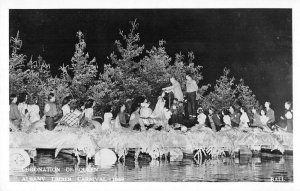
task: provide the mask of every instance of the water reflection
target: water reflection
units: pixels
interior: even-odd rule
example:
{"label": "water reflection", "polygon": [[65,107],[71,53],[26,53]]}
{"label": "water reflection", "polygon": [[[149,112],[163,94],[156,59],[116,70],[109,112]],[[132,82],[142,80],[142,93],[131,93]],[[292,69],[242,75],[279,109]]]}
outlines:
{"label": "water reflection", "polygon": [[293,182],[293,156],[280,156],[264,155],[252,157],[253,156],[241,156],[234,158],[225,157],[220,159],[203,160],[199,165],[191,158],[184,157],[181,161],[152,160],[146,156],[141,157],[136,161],[132,158],[126,158],[125,162],[118,162],[112,166],[104,168],[94,165],[91,160],[88,166],[85,165],[85,160],[82,160],[78,166],[76,158],[70,155],[61,153],[56,159],[53,152],[48,150],[43,150],[38,152],[36,159],[27,169],[47,168],[48,167],[59,168],[60,170],[56,172],[34,171],[10,171],[10,181],[41,181],[33,179],[36,177],[45,177],[45,181],[107,181],[166,181],[170,182],[177,181],[203,181],[207,182],[212,181],[224,182],[247,181],[256,181],[254,182],[265,181],[270,182],[275,177],[281,177],[286,182]]}

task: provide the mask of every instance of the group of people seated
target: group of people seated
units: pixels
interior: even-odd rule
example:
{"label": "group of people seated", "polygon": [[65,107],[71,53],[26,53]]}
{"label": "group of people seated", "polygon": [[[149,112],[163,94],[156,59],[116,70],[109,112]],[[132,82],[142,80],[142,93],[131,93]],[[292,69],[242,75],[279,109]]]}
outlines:
{"label": "group of people seated", "polygon": [[198,127],[209,127],[215,132],[232,128],[259,128],[265,131],[270,132],[280,128],[288,132],[293,133],[293,127],[292,120],[293,114],[292,105],[290,101],[285,102],[285,116],[281,116],[281,120],[277,123],[275,120],[275,115],[274,110],[270,107],[271,103],[268,101],[264,104],[265,108],[260,109],[258,113],[257,108],[252,108],[252,113],[249,119],[247,111],[245,107],[240,107],[238,111],[234,106],[231,106],[227,109],[223,109],[220,113],[216,112],[214,108],[209,108],[207,116],[201,107],[198,110]]}
{"label": "group of people seated", "polygon": [[[141,130],[145,130],[151,126],[151,127],[155,126],[166,127],[168,126],[168,122],[171,116],[171,112],[170,110],[166,108],[165,91],[162,91],[161,95],[158,98],[156,105],[154,109],[149,108],[150,104],[147,99],[146,97],[141,97],[135,100],[132,104],[130,108],[126,108],[126,104],[121,104],[121,106],[116,118],[115,125],[118,129],[118,127],[123,127],[131,129]],[[132,111],[131,114],[125,113],[126,109]]]}
{"label": "group of people seated", "polygon": [[[78,126],[82,126],[95,128],[97,126],[102,130],[108,130],[114,128],[125,128],[133,130],[145,130],[151,128],[157,129],[162,128],[166,129],[177,126],[183,122],[185,118],[185,114],[183,102],[174,97],[172,104],[166,104],[167,100],[165,96],[166,91],[163,89],[159,97],[153,110],[149,107],[150,105],[146,97],[139,97],[132,102],[128,100],[124,103],[119,104],[115,117],[111,106],[107,106],[104,111],[103,117],[94,116],[94,108],[96,103],[93,99],[89,99],[84,103],[75,100],[70,96],[66,96],[63,100],[61,109],[59,112],[56,102],[54,94],[50,93],[44,108],[44,112],[41,112],[38,105],[38,98],[33,96],[28,101],[28,93],[21,93],[18,97],[14,94],[10,95],[10,122],[20,129],[27,122],[27,126],[35,123],[41,120],[41,116],[45,116],[45,128],[52,131],[58,124],[71,127]],[[293,132],[292,120],[293,114],[291,102],[285,102],[285,115],[281,117],[281,121],[276,124],[274,111],[270,106],[270,102],[266,101],[263,109],[252,108],[250,119],[247,115],[251,113],[241,106],[238,110],[233,106],[218,112],[212,107],[205,111],[200,107],[197,111],[197,128],[208,127],[216,132],[221,130],[233,128],[239,128],[258,127],[265,131],[271,131],[280,127],[284,128],[289,132]]]}
{"label": "group of people seated", "polygon": [[51,92],[48,96],[47,101],[45,104],[44,111],[42,112],[39,107],[38,102],[39,101],[37,96],[32,96],[29,98],[28,94],[25,92],[18,95],[14,94],[10,94],[10,121],[17,129],[22,130],[26,127],[31,126],[38,122],[44,117],[45,123],[45,128],[49,130],[53,130],[58,124],[69,126],[77,126],[84,121],[88,121],[92,120],[94,111],[92,110],[95,105],[95,101],[92,99],[88,99],[85,103],[81,103],[75,100],[70,96],[66,96],[63,100],[61,110],[59,110],[56,101],[55,95]]}

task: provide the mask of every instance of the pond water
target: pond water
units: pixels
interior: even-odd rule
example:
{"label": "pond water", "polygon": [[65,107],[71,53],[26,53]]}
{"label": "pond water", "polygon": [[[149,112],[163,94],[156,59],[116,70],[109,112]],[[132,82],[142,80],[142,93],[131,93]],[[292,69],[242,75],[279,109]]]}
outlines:
{"label": "pond water", "polygon": [[214,181],[221,182],[268,182],[272,181],[287,182],[293,182],[293,156],[276,156],[262,153],[260,156],[250,157],[252,156],[242,156],[234,158],[225,157],[221,159],[204,160],[201,164],[197,164],[191,157],[185,157],[180,161],[166,161],[150,160],[146,157],[136,162],[132,159],[129,159],[124,162],[118,162],[114,165],[106,168],[95,166],[91,161],[87,168],[83,159],[78,166],[76,158],[70,155],[61,153],[54,159],[54,152],[49,150],[39,150],[35,161],[30,166],[23,170],[10,172],[10,181],[68,181],[77,182],[82,181],[86,182],[93,181],[110,181],[143,182],[148,182],[155,181],[160,182],[165,181],[169,182],[180,181],[194,181],[199,182],[203,181],[208,182]]}

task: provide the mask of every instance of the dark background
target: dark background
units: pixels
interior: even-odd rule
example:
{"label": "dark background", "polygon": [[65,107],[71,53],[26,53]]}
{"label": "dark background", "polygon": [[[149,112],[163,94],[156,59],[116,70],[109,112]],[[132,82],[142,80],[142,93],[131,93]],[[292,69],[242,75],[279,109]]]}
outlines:
{"label": "dark background", "polygon": [[203,66],[203,84],[210,83],[214,85],[216,80],[222,73],[224,67],[230,68],[232,75],[238,79],[243,78],[253,91],[261,104],[270,99],[277,117],[282,114],[285,100],[292,100],[292,9],[139,9],[119,10],[115,9],[79,10],[74,9],[66,10],[9,10],[9,37],[14,37],[19,29],[23,46],[21,52],[29,57],[33,55],[35,61],[40,54],[51,66],[52,75],[57,75],[59,66],[63,63],[70,64],[75,49],[76,33],[79,29],[86,35],[87,49],[91,58],[96,57],[100,70],[103,70],[103,65],[110,62],[107,58],[113,51],[117,52],[114,41],[120,39],[119,28],[127,33],[130,29],[129,22],[136,18],[139,24],[139,31],[141,39],[141,44],[145,44],[145,49],[150,49],[153,45],[157,46],[159,40],[163,39],[167,42],[166,47],[167,53],[174,58],[175,53],[181,52],[187,56],[187,51],[193,51],[195,55],[195,63]]}

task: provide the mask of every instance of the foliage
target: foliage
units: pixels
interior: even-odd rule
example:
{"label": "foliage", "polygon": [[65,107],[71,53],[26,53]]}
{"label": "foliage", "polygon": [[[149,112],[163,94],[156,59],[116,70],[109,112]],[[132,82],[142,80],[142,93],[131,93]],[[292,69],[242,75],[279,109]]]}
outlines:
{"label": "foliage", "polygon": [[205,108],[212,107],[219,111],[223,110],[228,108],[235,103],[235,98],[236,90],[234,87],[234,77],[229,78],[229,74],[230,70],[224,67],[223,74],[220,78],[216,80],[216,84],[214,87],[214,91],[210,92],[206,97],[206,100],[208,100],[208,102],[204,102],[203,104]]}
{"label": "foliage", "polygon": [[247,110],[249,114],[251,110],[254,106],[257,110],[260,106],[259,105],[259,103],[256,99],[256,97],[253,93],[249,86],[246,86],[243,79],[240,79],[240,81],[236,88],[237,92],[237,96],[236,97],[239,103],[243,103],[242,104]]}
{"label": "foliage", "polygon": [[235,83],[235,78],[233,77],[229,77],[230,70],[224,67],[223,74],[220,78],[216,80],[216,84],[214,87],[214,91],[210,92],[203,100],[202,98],[202,104],[207,110],[210,106],[211,107],[215,108],[220,113],[223,109],[227,109],[231,106],[236,106],[234,107],[238,108],[242,106],[246,108],[247,112],[247,113],[251,115],[251,110],[253,107],[258,108],[259,104],[255,96],[249,86],[245,86],[243,78],[242,80],[241,78],[238,84]]}
{"label": "foliage", "polygon": [[26,77],[26,73],[23,72],[24,65],[23,63],[25,62],[26,58],[26,56],[22,54],[18,54],[18,52],[21,48],[22,46],[22,42],[20,39],[19,32],[18,30],[16,37],[14,38],[13,36],[10,40],[11,45],[12,49],[12,52],[10,56],[9,63],[9,92],[12,93],[16,93],[21,92],[25,90],[24,83],[24,81]]}
{"label": "foliage", "polygon": [[[96,63],[96,59],[94,58],[90,61],[88,61],[89,57],[89,53],[85,53],[86,45],[83,33],[80,31],[77,32],[77,37],[79,41],[75,46],[75,50],[74,55],[71,60],[72,63],[70,69],[72,73],[73,71],[73,76],[70,87],[71,93],[75,99],[82,100],[86,100],[89,95],[89,89],[93,84],[98,72],[98,68]],[[63,69],[64,71],[63,75],[65,75],[65,79],[69,79],[67,72],[68,71]]]}
{"label": "foliage", "polygon": [[[128,99],[133,99],[142,95],[147,97],[152,103],[156,103],[157,98],[160,93],[162,88],[169,85],[169,79],[172,75],[181,83],[183,90],[185,87],[185,77],[187,72],[190,72],[192,76],[198,82],[203,79],[201,71],[202,66],[197,66],[195,67],[193,63],[187,65],[183,61],[181,53],[176,55],[175,63],[171,65],[172,58],[167,53],[165,47],[166,41],[160,40],[157,47],[153,46],[151,49],[144,52],[144,45],[139,45],[140,41],[140,35],[136,32],[138,25],[136,21],[130,22],[132,28],[126,36],[123,31],[120,30],[120,34],[125,44],[123,44],[118,39],[115,43],[117,47],[118,52],[116,55],[114,52],[110,55],[111,63],[104,66],[104,72],[99,75],[99,81],[93,86],[92,90],[94,98],[102,105],[109,104],[114,106],[121,102],[124,102]],[[192,51],[189,54],[189,60],[193,61],[194,57]],[[143,53],[146,55],[142,57]]]}
{"label": "foliage", "polygon": [[[9,92],[18,94],[26,90],[30,96],[37,95],[44,101],[50,92],[54,92],[59,104],[62,102],[63,98],[69,94],[79,101],[83,102],[89,98],[94,98],[100,109],[97,113],[102,113],[106,105],[111,105],[115,108],[120,102],[124,102],[128,99],[134,99],[140,96],[146,96],[149,101],[155,104],[162,88],[170,85],[169,79],[172,75],[181,85],[184,93],[187,73],[199,84],[203,78],[202,71],[202,66],[193,64],[195,57],[193,52],[188,52],[187,58],[180,52],[176,54],[173,62],[172,57],[168,55],[165,46],[167,41],[159,39],[158,46],[153,46],[150,50],[145,50],[145,46],[140,44],[140,34],[137,32],[138,26],[137,20],[130,22],[131,28],[127,35],[120,29],[121,40],[114,41],[118,52],[110,54],[110,63],[105,65],[103,73],[99,74],[96,59],[90,60],[89,54],[85,52],[87,46],[84,38],[84,34],[80,31],[77,32],[78,41],[75,45],[75,51],[70,65],[62,65],[60,68],[60,75],[53,77],[50,72],[50,66],[40,56],[36,62],[31,58],[25,66],[26,56],[18,53],[23,45],[18,32],[16,37],[10,39],[12,50],[9,62]],[[217,80],[213,91],[204,96],[208,91],[210,84],[199,86],[197,94],[197,98],[199,102],[204,108],[213,107],[219,110],[226,108],[233,104],[235,105],[240,102],[249,109],[250,108],[259,104],[249,87],[245,85],[243,79],[236,86],[234,77],[229,77],[229,69],[224,68],[223,75]]]}

